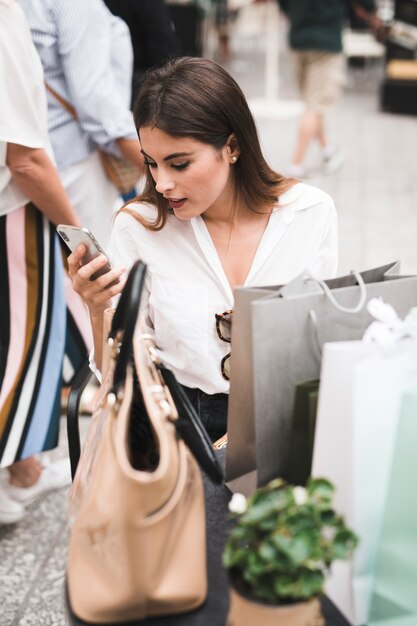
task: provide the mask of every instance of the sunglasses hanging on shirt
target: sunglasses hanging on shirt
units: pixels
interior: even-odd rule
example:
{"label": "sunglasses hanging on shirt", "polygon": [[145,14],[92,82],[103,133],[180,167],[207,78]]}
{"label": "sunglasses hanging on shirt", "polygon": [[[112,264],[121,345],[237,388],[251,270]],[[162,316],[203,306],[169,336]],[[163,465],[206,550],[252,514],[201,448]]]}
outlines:
{"label": "sunglasses hanging on shirt", "polygon": [[[232,316],[233,310],[229,310],[219,314],[215,314],[216,322],[216,330],[219,338],[224,342],[231,343],[231,338]],[[231,353],[226,354],[221,361],[221,372],[224,379],[228,381],[230,380],[230,361]]]}

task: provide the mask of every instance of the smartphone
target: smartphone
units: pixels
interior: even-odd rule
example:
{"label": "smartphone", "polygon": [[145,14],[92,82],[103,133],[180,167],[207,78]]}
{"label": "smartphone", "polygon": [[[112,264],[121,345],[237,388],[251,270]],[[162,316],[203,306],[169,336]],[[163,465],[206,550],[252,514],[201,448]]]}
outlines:
{"label": "smartphone", "polygon": [[[82,259],[82,265],[86,264],[102,254],[107,257],[106,254],[89,229],[70,225],[60,224],[57,227],[57,232],[71,251],[72,253],[80,244],[84,244],[87,248],[87,251]],[[112,264],[108,261],[107,263],[91,276],[90,280],[94,280],[112,269]]]}

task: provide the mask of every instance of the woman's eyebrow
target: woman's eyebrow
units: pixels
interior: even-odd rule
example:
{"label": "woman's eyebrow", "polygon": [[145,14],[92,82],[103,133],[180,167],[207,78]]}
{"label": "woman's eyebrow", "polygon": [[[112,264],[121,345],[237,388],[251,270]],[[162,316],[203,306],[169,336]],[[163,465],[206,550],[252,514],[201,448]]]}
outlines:
{"label": "woman's eyebrow", "polygon": [[[163,161],[169,161],[169,160],[181,157],[187,157],[192,155],[192,153],[182,152],[176,152],[178,153],[173,153],[165,157],[164,157]],[[151,156],[150,156],[142,149],[141,148],[141,153],[147,158],[151,160],[153,160]]]}
{"label": "woman's eyebrow", "polygon": [[162,160],[167,161],[176,158],[183,157],[187,157],[192,155],[192,153],[182,152],[178,152],[167,156]]}

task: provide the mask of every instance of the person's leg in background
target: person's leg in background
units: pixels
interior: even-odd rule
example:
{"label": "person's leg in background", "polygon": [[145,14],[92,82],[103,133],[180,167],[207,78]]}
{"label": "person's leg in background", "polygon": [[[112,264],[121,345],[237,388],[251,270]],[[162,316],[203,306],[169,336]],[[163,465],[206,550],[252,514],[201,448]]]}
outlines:
{"label": "person's leg in background", "polygon": [[340,150],[329,141],[325,125],[325,113],[337,103],[344,80],[344,62],[342,54],[317,51],[295,51],[294,56],[299,87],[302,98],[305,104],[305,109],[299,124],[297,135],[296,145],[291,163],[287,169],[287,175],[298,178],[302,178],[307,175],[306,157],[311,143],[317,141],[320,147],[324,169],[328,173],[335,171],[343,164],[344,156]]}
{"label": "person's leg in background", "polygon": [[311,142],[315,140],[319,140],[322,149],[325,147],[326,143],[323,120],[323,116],[321,112],[314,110],[307,109],[303,114],[299,124],[295,151],[292,161],[293,171],[300,175],[305,174],[305,158]]}
{"label": "person's leg in background", "polygon": [[0,484],[0,523],[11,523],[23,518],[25,511],[24,506],[42,494],[70,483],[69,459],[50,464],[35,456],[58,445],[62,364],[64,351],[66,320],[61,253],[55,228],[33,205],[29,204],[0,218],[0,250],[2,273],[0,284],[1,312],[0,357],[0,468],[8,468],[9,472],[2,472]]}
{"label": "person's leg in background", "polygon": [[220,63],[228,63],[230,60],[230,53],[229,38],[230,18],[228,0],[215,0],[214,15],[215,26],[217,34],[218,42],[217,56]]}

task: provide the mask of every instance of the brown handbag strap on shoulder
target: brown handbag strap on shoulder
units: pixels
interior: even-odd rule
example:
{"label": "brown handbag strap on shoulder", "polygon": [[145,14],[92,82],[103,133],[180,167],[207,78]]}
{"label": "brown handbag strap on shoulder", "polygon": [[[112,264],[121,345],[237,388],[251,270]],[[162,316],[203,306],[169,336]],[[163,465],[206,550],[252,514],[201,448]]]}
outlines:
{"label": "brown handbag strap on shoulder", "polygon": [[78,116],[75,107],[56,91],[44,80],[45,88],[55,99],[73,118],[77,120]]}
{"label": "brown handbag strap on shoulder", "polygon": [[[140,170],[137,165],[128,159],[110,154],[99,146],[97,147],[102,166],[107,177],[121,194],[130,192],[135,186],[140,176]],[[75,120],[79,119],[77,112],[74,106],[56,91],[45,81],[44,82],[46,89],[54,98]]]}

